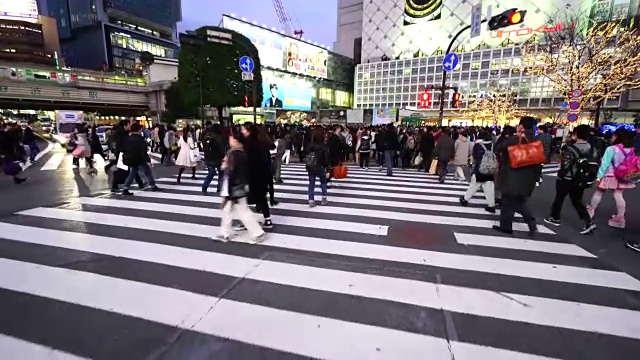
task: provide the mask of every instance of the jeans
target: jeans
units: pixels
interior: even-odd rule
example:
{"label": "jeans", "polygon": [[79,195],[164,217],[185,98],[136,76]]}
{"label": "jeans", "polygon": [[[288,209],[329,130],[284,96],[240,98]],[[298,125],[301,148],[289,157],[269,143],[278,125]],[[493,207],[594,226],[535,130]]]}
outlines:
{"label": "jeans", "polygon": [[370,152],[360,152],[359,155],[359,164],[360,168],[368,168],[369,166],[370,156]]}
{"label": "jeans", "polygon": [[438,165],[437,171],[439,176],[438,179],[441,182],[443,182],[447,173],[448,160],[438,160]]}
{"label": "jeans", "polygon": [[149,185],[153,187],[157,186],[156,185],[152,173],[150,166],[145,162],[138,165],[129,167],[129,173],[127,178],[123,186],[123,189],[128,190],[131,185],[135,179],[138,175],[139,171],[141,171],[147,179]]}
{"label": "jeans", "polygon": [[221,170],[219,165],[212,164],[208,162],[206,165],[208,173],[204,180],[202,187],[203,191],[207,190],[213,179],[218,174],[218,178],[216,190],[219,193],[221,190],[223,178],[223,174]]}
{"label": "jeans", "polygon": [[387,175],[392,175],[393,173],[393,168],[395,153],[395,151],[391,150],[385,150],[384,154],[385,166],[387,169]]}
{"label": "jeans", "polygon": [[586,221],[590,219],[590,218],[583,200],[584,188],[576,186],[569,181],[561,179],[558,179],[556,183],[556,193],[554,201],[551,207],[551,212],[550,216],[556,220],[560,220],[560,215],[563,203],[568,194],[574,208],[575,208],[581,220]]}
{"label": "jeans", "polygon": [[29,154],[30,160],[31,162],[35,161],[36,154],[37,155],[40,151],[39,146],[38,148],[36,141],[30,141],[30,142],[23,144],[29,147]]}
{"label": "jeans", "polygon": [[322,197],[325,198],[327,197],[327,181],[326,174],[323,170],[317,174],[309,174],[308,193],[308,197],[309,201],[314,201],[315,187],[316,178],[320,179],[320,183],[322,192]]}

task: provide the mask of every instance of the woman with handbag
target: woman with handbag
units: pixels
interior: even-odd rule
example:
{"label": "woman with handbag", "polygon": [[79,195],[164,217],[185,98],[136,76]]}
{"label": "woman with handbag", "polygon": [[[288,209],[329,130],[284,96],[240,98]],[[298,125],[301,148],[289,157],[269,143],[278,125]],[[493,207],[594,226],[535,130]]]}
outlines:
{"label": "woman with handbag", "polygon": [[196,168],[199,152],[193,139],[190,135],[190,131],[189,127],[182,128],[182,135],[178,141],[179,152],[176,159],[176,165],[179,166],[179,170],[177,179],[177,183],[180,184],[182,175],[186,168],[190,168],[192,173],[192,179],[196,181]]}
{"label": "woman with handbag", "polygon": [[221,166],[224,176],[221,192],[222,200],[222,213],[219,233],[217,239],[226,242],[231,239],[233,217],[235,214],[250,234],[252,243],[259,243],[265,239],[266,234],[260,226],[248,206],[247,199],[249,192],[249,161],[242,144],[243,136],[238,132],[233,132],[229,138],[229,144],[230,148]]}
{"label": "woman with handbag", "polygon": [[79,163],[80,158],[84,158],[88,169],[88,174],[95,174],[98,172],[94,167],[92,156],[91,144],[89,143],[88,136],[88,128],[83,124],[78,124],[75,129],[76,141],[76,147],[73,151],[72,154]]}
{"label": "woman with handbag", "polygon": [[[270,229],[273,227],[267,195],[273,182],[273,177],[271,167],[270,149],[273,143],[262,140],[256,127],[253,123],[245,123],[241,129],[244,140],[243,144],[246,155],[248,159],[249,179],[249,194],[247,199],[249,204],[255,204],[256,211],[262,213],[264,218],[263,229]],[[236,230],[242,230],[242,227],[237,227]]]}

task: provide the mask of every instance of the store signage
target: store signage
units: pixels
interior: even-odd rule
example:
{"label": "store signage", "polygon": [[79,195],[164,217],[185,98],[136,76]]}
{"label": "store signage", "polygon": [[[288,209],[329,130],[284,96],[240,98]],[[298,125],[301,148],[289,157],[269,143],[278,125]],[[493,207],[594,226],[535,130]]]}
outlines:
{"label": "store signage", "polygon": [[569,25],[564,25],[561,23],[557,23],[555,26],[545,25],[535,28],[528,27],[517,29],[508,30],[502,29],[490,32],[490,36],[494,38],[517,37],[528,36],[539,33],[552,33],[559,32],[573,28],[576,25],[573,23]]}
{"label": "store signage", "polygon": [[36,0],[0,0],[0,18],[19,20],[35,21],[38,17],[38,9]]}

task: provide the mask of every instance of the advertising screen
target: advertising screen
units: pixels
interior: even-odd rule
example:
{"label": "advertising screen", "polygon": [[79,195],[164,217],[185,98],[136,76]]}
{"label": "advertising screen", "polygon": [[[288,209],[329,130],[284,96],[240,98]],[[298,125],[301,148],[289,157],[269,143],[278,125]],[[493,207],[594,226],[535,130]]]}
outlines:
{"label": "advertising screen", "polygon": [[315,77],[327,78],[327,67],[328,53],[325,49],[295,40],[286,37],[285,42],[285,52],[286,70],[292,72]]}
{"label": "advertising screen", "polygon": [[442,0],[404,0],[404,25],[418,24],[440,19],[441,17]]}
{"label": "advertising screen", "polygon": [[292,109],[299,110],[310,110],[313,93],[312,84],[304,79],[296,78],[283,74],[279,74],[269,71],[263,71],[263,90],[264,98],[262,102],[262,106],[268,108]]}
{"label": "advertising screen", "polygon": [[395,123],[397,120],[397,108],[376,108],[373,112],[373,125],[379,125],[391,123]]}
{"label": "advertising screen", "polygon": [[223,17],[223,26],[228,29],[238,32],[249,38],[258,50],[259,55],[262,66],[266,66],[278,69],[284,69],[284,49],[283,44],[285,38],[279,34],[227,17]]}
{"label": "advertising screen", "polygon": [[0,19],[7,19],[27,21],[31,21],[33,22],[37,21],[38,13],[37,0],[0,0]]}

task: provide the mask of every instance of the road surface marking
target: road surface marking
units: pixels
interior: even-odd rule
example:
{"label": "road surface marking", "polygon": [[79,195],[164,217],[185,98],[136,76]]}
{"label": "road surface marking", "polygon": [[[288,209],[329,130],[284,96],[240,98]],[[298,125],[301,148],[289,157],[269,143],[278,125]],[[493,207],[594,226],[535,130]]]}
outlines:
{"label": "road surface marking", "polygon": [[85,359],[74,355],[50,348],[46,346],[33,343],[20,339],[6,335],[0,334],[0,359],[9,360],[17,360],[21,359],[36,360],[82,360]]}
{"label": "road surface marking", "polygon": [[64,159],[66,155],[66,153],[54,153],[41,168],[40,170],[46,171],[57,170],[61,163]]}
{"label": "road surface marking", "polygon": [[518,239],[519,238],[491,236],[465,233],[454,233],[457,242],[461,244],[468,245],[491,247],[550,253],[564,255],[597,258],[596,256],[574,244],[564,243],[548,242],[536,240]]}

